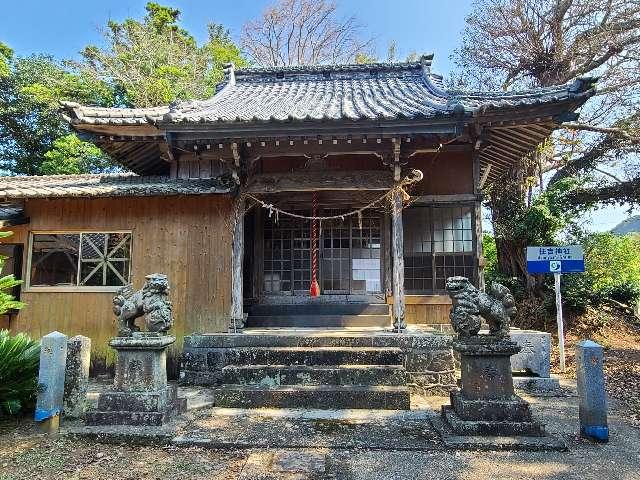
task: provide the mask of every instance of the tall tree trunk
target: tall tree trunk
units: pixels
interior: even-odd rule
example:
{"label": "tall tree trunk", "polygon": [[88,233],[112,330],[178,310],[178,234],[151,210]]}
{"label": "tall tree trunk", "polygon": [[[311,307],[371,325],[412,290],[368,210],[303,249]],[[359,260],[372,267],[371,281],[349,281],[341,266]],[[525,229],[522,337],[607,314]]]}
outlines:
{"label": "tall tree trunk", "polygon": [[496,245],[498,266],[499,272],[508,277],[516,277],[523,280],[527,294],[531,296],[539,294],[543,279],[527,274],[526,251],[528,240],[526,233],[522,231],[519,224],[528,210],[527,199],[527,190],[522,179],[523,171],[518,169],[508,176],[493,184],[489,196],[489,202]]}

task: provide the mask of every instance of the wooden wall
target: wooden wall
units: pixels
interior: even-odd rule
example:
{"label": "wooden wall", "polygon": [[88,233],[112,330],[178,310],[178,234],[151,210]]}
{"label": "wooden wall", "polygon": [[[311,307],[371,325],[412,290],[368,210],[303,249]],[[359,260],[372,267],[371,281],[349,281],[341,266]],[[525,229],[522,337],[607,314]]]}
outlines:
{"label": "wooden wall", "polygon": [[[451,308],[451,299],[446,295],[406,295],[405,300],[405,317],[407,324],[417,324],[430,326],[439,330],[448,329],[450,325],[449,315]],[[387,297],[387,304],[393,304],[393,297]]]}
{"label": "wooden wall", "polygon": [[[182,336],[194,332],[221,332],[227,329],[230,304],[230,271],[231,233],[229,223],[232,199],[228,196],[209,196],[84,199],[28,200],[25,211],[30,218],[30,225],[11,228],[15,235],[5,240],[11,243],[25,242],[24,270],[27,264],[26,257],[29,231],[56,230],[92,230],[96,231],[129,230],[133,231],[132,248],[132,282],[137,290],[142,286],[146,274],[157,272],[168,274],[175,321],[174,333],[180,338],[173,352],[180,348]],[[115,320],[112,310],[113,292],[31,292],[23,285],[21,300],[27,303],[27,307],[11,318],[11,329],[16,332],[23,331],[37,338],[53,330],[58,330],[70,336],[80,334],[92,338],[94,359],[111,361],[113,353],[106,343],[115,333]]]}
{"label": "wooden wall", "polygon": [[471,152],[456,152],[425,153],[412,156],[408,163],[408,167],[420,169],[425,177],[420,183],[411,189],[411,195],[445,195],[474,193],[473,162]]}

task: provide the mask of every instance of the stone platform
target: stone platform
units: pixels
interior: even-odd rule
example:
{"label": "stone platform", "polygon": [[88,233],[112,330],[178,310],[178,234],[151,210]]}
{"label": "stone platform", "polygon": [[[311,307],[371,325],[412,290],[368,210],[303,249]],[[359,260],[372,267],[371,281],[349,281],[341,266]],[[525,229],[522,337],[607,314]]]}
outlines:
{"label": "stone platform", "polygon": [[410,403],[409,392],[442,394],[455,385],[454,360],[451,348],[451,336],[424,329],[411,329],[401,334],[380,328],[338,329],[249,329],[237,334],[204,334],[185,337],[181,381],[182,385],[207,385],[213,387],[215,406],[245,408],[268,407],[299,408],[336,408],[409,409]]}

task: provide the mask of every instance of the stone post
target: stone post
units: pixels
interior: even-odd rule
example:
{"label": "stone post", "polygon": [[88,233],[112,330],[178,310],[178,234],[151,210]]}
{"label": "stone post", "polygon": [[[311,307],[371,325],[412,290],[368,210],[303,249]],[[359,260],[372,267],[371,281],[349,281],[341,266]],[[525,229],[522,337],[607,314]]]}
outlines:
{"label": "stone post", "polygon": [[609,433],[608,429],[605,385],[603,369],[603,347],[589,339],[578,343],[576,350],[577,384],[579,399],[579,408],[580,430],[582,435],[604,442],[608,441]]}
{"label": "stone post", "polygon": [[90,364],[91,340],[87,337],[79,335],[71,338],[67,343],[67,349],[66,370],[64,387],[64,414],[72,418],[79,418],[83,416],[86,408],[86,397],[88,388],[88,384]]}
{"label": "stone post", "polygon": [[42,337],[38,380],[39,388],[34,418],[45,432],[56,433],[59,426],[59,416],[63,409],[67,347],[67,336],[59,332],[55,331]]}

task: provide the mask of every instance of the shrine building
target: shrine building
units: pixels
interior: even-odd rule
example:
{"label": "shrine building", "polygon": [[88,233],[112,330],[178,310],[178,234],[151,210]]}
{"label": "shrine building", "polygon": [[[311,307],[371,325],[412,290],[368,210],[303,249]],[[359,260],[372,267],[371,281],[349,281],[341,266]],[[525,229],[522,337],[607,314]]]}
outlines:
{"label": "shrine building", "polygon": [[61,113],[81,139],[95,143],[127,172],[114,174],[0,178],[0,223],[14,234],[3,240],[0,253],[9,257],[2,274],[13,273],[25,282],[15,292],[27,307],[2,317],[0,326],[38,337],[54,330],[91,337],[95,362],[109,357],[107,343],[116,330],[112,307],[114,292],[127,282],[140,289],[147,274],[164,272],[169,278],[179,353],[184,335],[311,328],[401,332],[415,324],[440,332],[447,325],[450,301],[444,290],[446,277],[464,276],[483,289],[481,201],[485,190],[517,167],[594,93],[593,79],[578,79],[565,85],[517,92],[466,92],[449,89],[431,69],[432,55],[410,63],[226,69],[225,78],[211,99],[183,101],[155,108],[101,108],[65,102]]}

